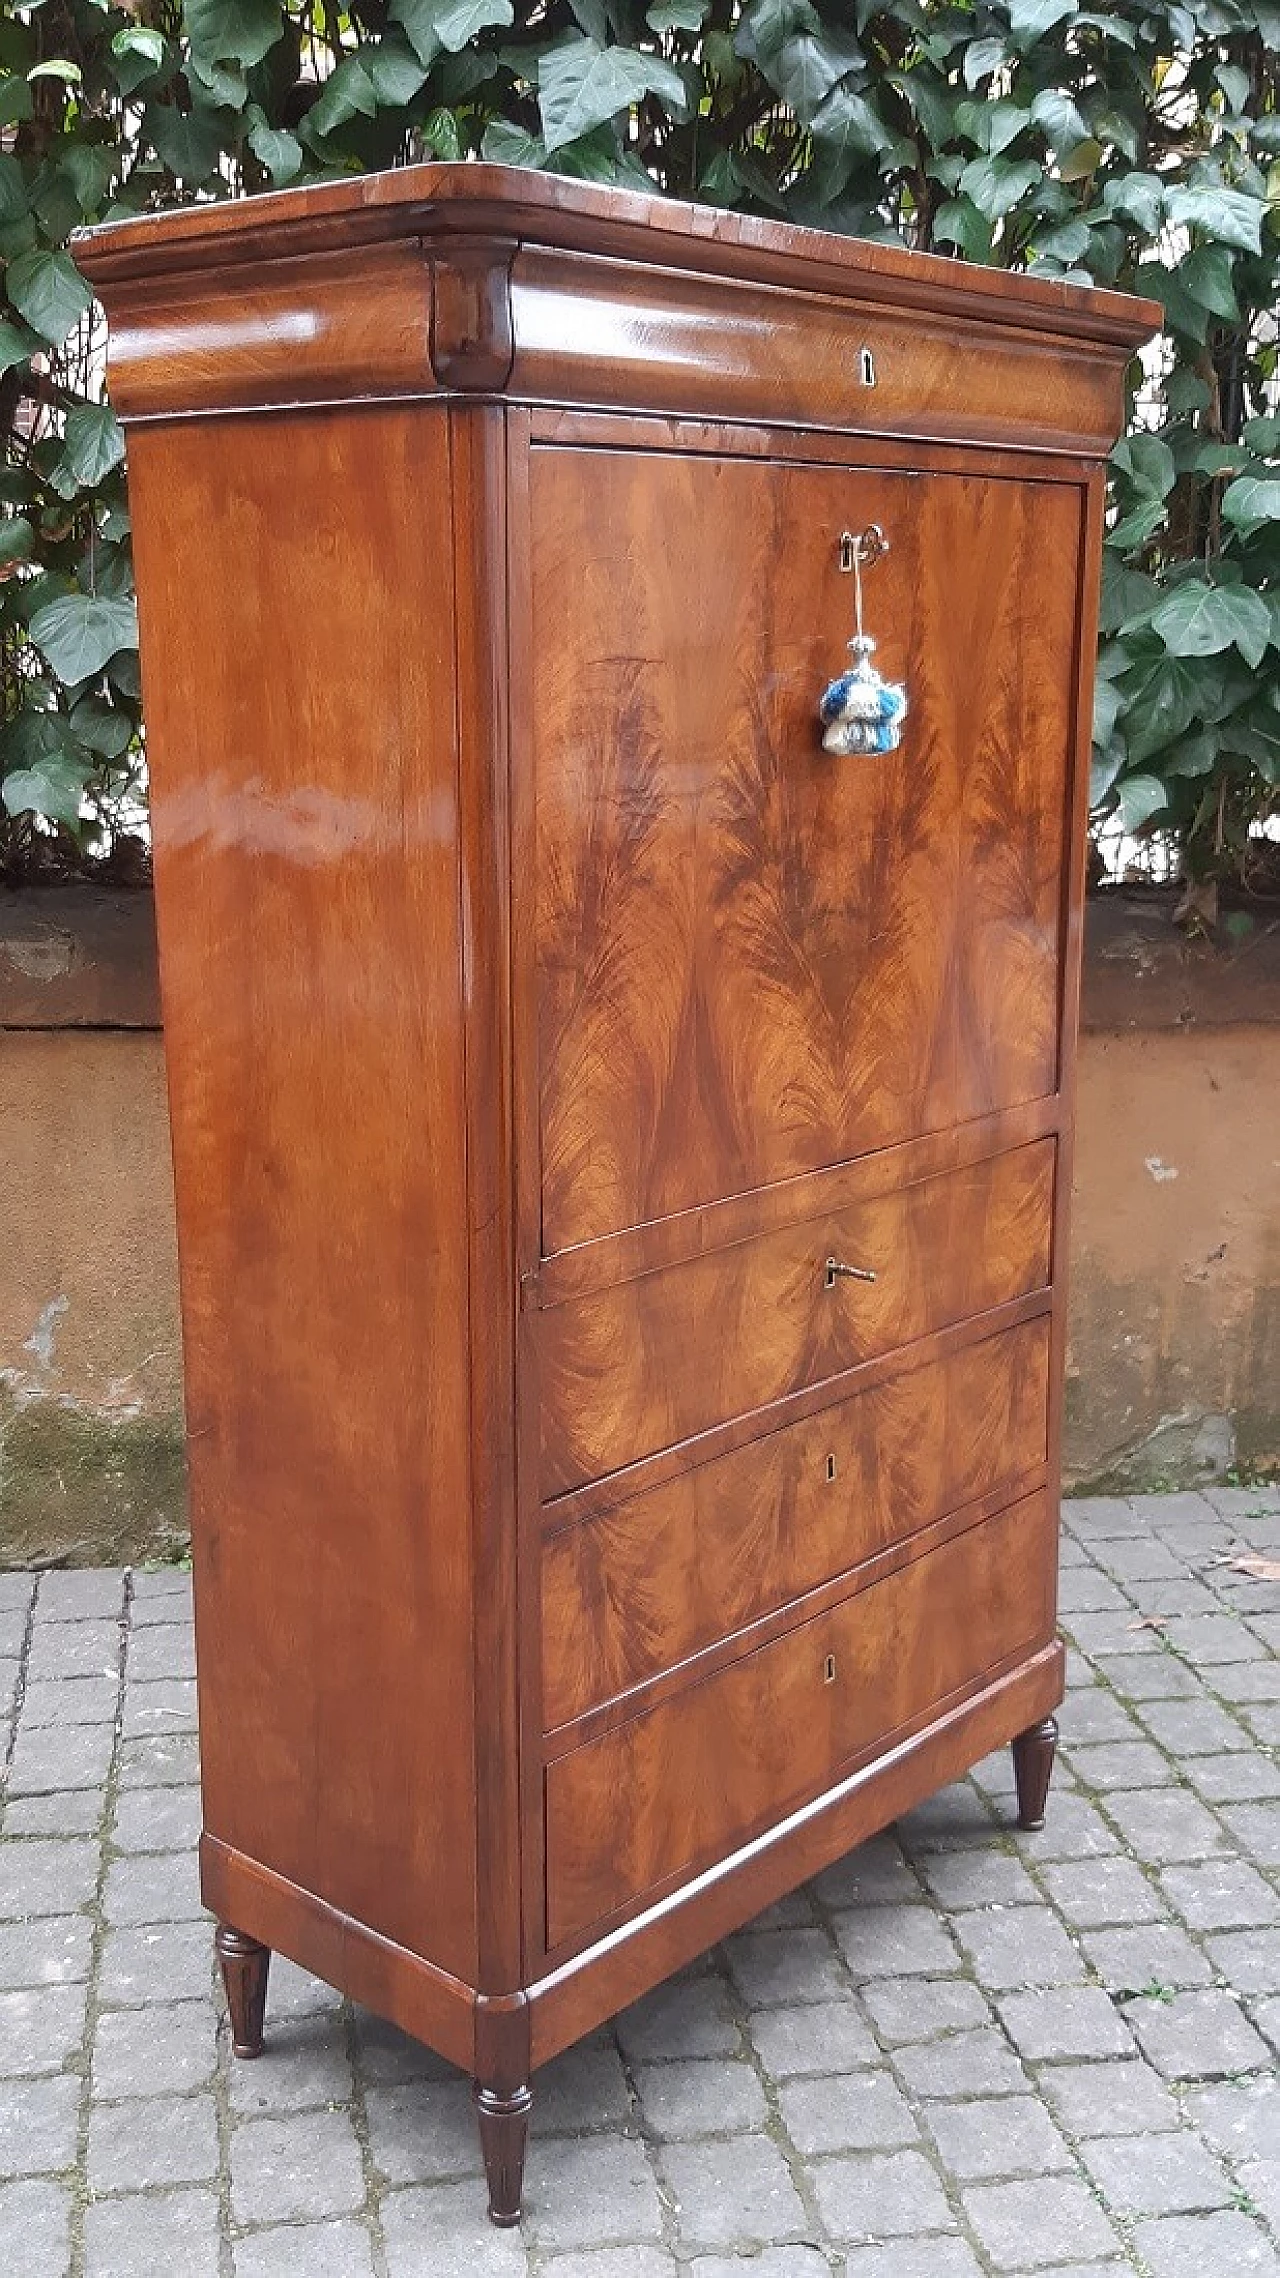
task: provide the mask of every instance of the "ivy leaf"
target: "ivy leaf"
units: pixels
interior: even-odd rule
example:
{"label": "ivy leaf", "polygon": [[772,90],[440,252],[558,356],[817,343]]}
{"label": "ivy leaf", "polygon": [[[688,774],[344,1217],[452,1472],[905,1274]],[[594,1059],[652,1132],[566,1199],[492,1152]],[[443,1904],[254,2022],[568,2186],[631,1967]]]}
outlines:
{"label": "ivy leaf", "polygon": [[389,20],[401,26],[420,61],[428,71],[442,52],[442,43],[435,29],[435,0],[390,0]]}
{"label": "ivy leaf", "polygon": [[1088,138],[1089,130],[1072,96],[1054,87],[1039,91],[1032,102],[1030,115],[1033,122],[1041,127],[1051,148],[1055,151],[1068,151]]}
{"label": "ivy leaf", "polygon": [[985,78],[991,76],[1004,63],[1006,50],[1004,41],[995,37],[971,42],[965,46],[962,64],[963,76],[967,87],[973,89]]}
{"label": "ivy leaf", "polygon": [[120,650],[137,648],[136,610],[133,602],[74,592],[50,601],[32,615],[29,626],[30,637],[58,678],[70,686],[97,676]]}
{"label": "ivy leaf", "polygon": [[67,253],[37,249],[9,263],[3,274],[9,300],[43,341],[58,347],[93,304],[91,290]]}
{"label": "ivy leaf", "polygon": [[1017,47],[1025,53],[1047,34],[1055,24],[1076,13],[1074,0],[1010,0],[1010,25]]}
{"label": "ivy leaf", "polygon": [[260,112],[249,127],[247,138],[251,150],[276,186],[283,186],[292,181],[301,169],[304,154],[301,143],[289,130],[272,128]]}
{"label": "ivy leaf", "polygon": [[111,42],[111,54],[118,60],[133,56],[144,60],[151,70],[157,70],[165,63],[166,41],[158,31],[143,25],[129,25],[115,34]]}
{"label": "ivy leaf", "polygon": [[1103,188],[1103,202],[1108,211],[1133,222],[1146,236],[1155,237],[1163,219],[1166,188],[1159,176],[1138,172],[1125,177],[1109,179]]}
{"label": "ivy leaf", "polygon": [[646,15],[647,24],[659,35],[678,30],[693,34],[700,30],[709,8],[710,0],[656,0],[656,4],[649,8]]}
{"label": "ivy leaf", "polygon": [[193,57],[201,67],[230,62],[249,67],[261,62],[281,37],[285,27],[280,0],[185,0],[185,21]]}
{"label": "ivy leaf", "polygon": [[82,84],[83,75],[80,66],[70,60],[54,58],[37,63],[27,73],[28,83],[48,79],[58,80],[70,86]]}
{"label": "ivy leaf", "polygon": [[1132,762],[1149,760],[1183,734],[1202,709],[1205,683],[1203,666],[1193,667],[1178,658],[1164,654],[1155,665],[1124,677],[1125,711],[1124,721],[1126,740]]}
{"label": "ivy leaf", "polygon": [[1123,692],[1112,682],[1100,676],[1095,682],[1092,742],[1104,750],[1111,742],[1123,704]]}
{"label": "ivy leaf", "polygon": [[1261,222],[1265,207],[1263,201],[1240,192],[1213,186],[1198,187],[1178,186],[1167,192],[1167,210],[1170,221],[1204,229],[1209,236],[1223,244],[1256,254],[1261,252]]}
{"label": "ivy leaf", "polygon": [[539,104],[548,154],[584,136],[652,92],[681,111],[685,106],[685,85],[673,68],[662,59],[618,46],[602,48],[586,37],[562,44],[543,57],[539,75]]}
{"label": "ivy leaf", "polygon": [[1233,278],[1233,255],[1222,243],[1202,243],[1194,248],[1178,265],[1179,280],[1184,290],[1206,310],[1229,321],[1239,321],[1239,312]]}
{"label": "ivy leaf", "polygon": [[31,558],[34,548],[34,531],[31,522],[24,516],[10,516],[0,518],[0,563],[7,564]]}
{"label": "ivy leaf", "polygon": [[1144,774],[1136,774],[1123,779],[1118,786],[1119,798],[1117,813],[1122,830],[1132,834],[1168,805],[1165,785],[1156,777]]}
{"label": "ivy leaf", "polygon": [[991,252],[991,227],[971,198],[966,196],[944,202],[934,217],[933,234],[937,241],[955,243],[969,259],[986,262]]}
{"label": "ivy leaf", "polygon": [[1256,669],[1271,640],[1271,618],[1264,598],[1246,587],[1226,587],[1190,581],[1173,590],[1151,617],[1151,626],[1171,654],[1180,658],[1210,656],[1236,645],[1248,664]]}
{"label": "ivy leaf", "polygon": [[1280,452],[1280,416],[1259,416],[1247,421],[1241,431],[1242,440],[1250,449],[1263,455],[1270,455]]}
{"label": "ivy leaf", "polygon": [[840,187],[845,185],[857,159],[875,157],[890,144],[892,137],[866,97],[838,84],[814,114],[811,131],[830,175],[841,174]]}
{"label": "ivy leaf", "polygon": [[85,784],[85,768],[70,758],[51,755],[31,767],[12,770],[4,779],[2,789],[3,805],[10,815],[34,812],[73,828],[80,823]]}
{"label": "ivy leaf", "polygon": [[172,104],[149,105],[145,115],[145,128],[155,151],[172,174],[181,182],[194,186],[206,181],[216,169],[222,148],[222,135],[216,120],[206,113],[182,111]]}
{"label": "ivy leaf", "polygon": [[1249,532],[1269,521],[1280,521],[1280,476],[1263,477],[1244,475],[1230,484],[1222,497],[1222,517],[1241,531]]}
{"label": "ivy leaf", "polygon": [[28,212],[28,198],[25,178],[19,161],[11,154],[0,155],[0,226],[22,220]]}
{"label": "ivy leaf", "polygon": [[78,485],[86,489],[94,487],[123,460],[125,449],[123,429],[108,405],[88,402],[75,406],[66,417],[63,463]]}
{"label": "ivy leaf", "polygon": [[825,41],[807,32],[787,42],[766,69],[770,83],[795,112],[802,125],[809,125],[826,97],[842,77],[847,65],[844,59],[831,53]]}
{"label": "ivy leaf", "polygon": [[367,43],[361,50],[360,60],[379,103],[388,108],[405,108],[427,79],[427,71],[407,41],[385,36],[381,41]]}
{"label": "ivy leaf", "polygon": [[491,27],[509,28],[514,22],[513,0],[434,0],[433,10],[435,30],[443,49],[456,54],[473,41],[481,30]]}
{"label": "ivy leaf", "polygon": [[375,93],[361,58],[353,53],[347,55],[324,82],[320,95],[304,117],[307,134],[323,139],[356,116],[376,117],[378,105]]}
{"label": "ivy leaf", "polygon": [[41,343],[34,333],[5,320],[0,320],[0,375],[25,362],[40,349]]}
{"label": "ivy leaf", "polygon": [[960,177],[959,188],[988,220],[995,221],[1006,215],[1041,177],[1041,166],[1033,161],[1007,162],[983,156],[969,162]]}

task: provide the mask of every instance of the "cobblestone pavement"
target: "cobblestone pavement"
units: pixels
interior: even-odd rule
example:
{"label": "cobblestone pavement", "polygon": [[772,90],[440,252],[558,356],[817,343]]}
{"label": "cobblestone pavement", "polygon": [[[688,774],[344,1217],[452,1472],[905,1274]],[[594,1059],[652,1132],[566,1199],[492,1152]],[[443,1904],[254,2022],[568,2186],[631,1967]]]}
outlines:
{"label": "cobblestone pavement", "polygon": [[11,1726],[0,1844],[0,2273],[11,2278],[656,2278],[957,2278],[1054,2270],[1060,2278],[1233,2278],[1280,2271],[1280,1588],[1226,1562],[1239,1554],[1280,1555],[1280,1495],[1237,1490],[1067,1504],[1062,1606],[1075,1651],[1048,1825],[1038,1837],[1013,1833],[1007,1756],[990,1761],[539,2076],[523,2234],[487,2227],[468,2090],[457,2074],[286,1963],[272,1964],[268,2054],[255,2065],[230,2062],[192,1859],[198,1814],[188,1582],[179,1572],[0,1574],[0,1672]]}

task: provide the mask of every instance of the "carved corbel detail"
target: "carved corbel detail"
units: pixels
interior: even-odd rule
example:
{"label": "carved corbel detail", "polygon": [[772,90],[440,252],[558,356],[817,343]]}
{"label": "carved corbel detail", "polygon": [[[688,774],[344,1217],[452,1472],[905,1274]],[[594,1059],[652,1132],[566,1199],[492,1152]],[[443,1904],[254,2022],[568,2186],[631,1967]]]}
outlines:
{"label": "carved corbel detail", "polygon": [[430,359],[439,386],[469,392],[502,390],[508,380],[514,357],[511,297],[511,270],[517,246],[513,240],[452,238],[431,255]]}

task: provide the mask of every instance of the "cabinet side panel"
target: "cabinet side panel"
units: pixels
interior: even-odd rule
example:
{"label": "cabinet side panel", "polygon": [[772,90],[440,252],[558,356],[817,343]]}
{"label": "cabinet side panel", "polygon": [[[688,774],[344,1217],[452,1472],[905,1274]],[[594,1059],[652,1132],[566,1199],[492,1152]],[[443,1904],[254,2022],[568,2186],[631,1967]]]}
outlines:
{"label": "cabinet side panel", "polygon": [[198,422],[133,432],[129,465],[139,567],[163,992],[179,1217],[206,1828],[221,1841],[456,1975],[473,1980],[476,1926],[468,1435],[466,1178],[449,448],[445,416],[422,407]]}

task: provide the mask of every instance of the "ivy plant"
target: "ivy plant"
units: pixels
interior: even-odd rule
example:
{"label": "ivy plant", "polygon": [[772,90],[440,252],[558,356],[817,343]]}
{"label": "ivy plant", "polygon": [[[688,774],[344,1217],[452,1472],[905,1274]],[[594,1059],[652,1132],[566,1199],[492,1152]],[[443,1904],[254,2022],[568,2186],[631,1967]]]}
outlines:
{"label": "ivy plant", "polygon": [[1192,880],[1247,874],[1280,796],[1280,413],[1276,309],[1280,240],[1280,0],[1208,0],[1196,7],[1127,0],[1097,11],[1062,0],[898,0],[354,0],[21,0],[0,19],[0,393],[7,444],[0,476],[1,862],[11,876],[100,854],[127,837],[142,810],[141,728],[122,433],[102,395],[101,328],[67,242],[77,224],[182,201],[249,194],[374,166],[475,156],[664,192],[991,264],[1148,291],[1164,305],[1166,329],[1158,355],[1133,366],[1130,430],[1116,452],[1104,587],[1093,791],[1098,818],[1173,836]]}

